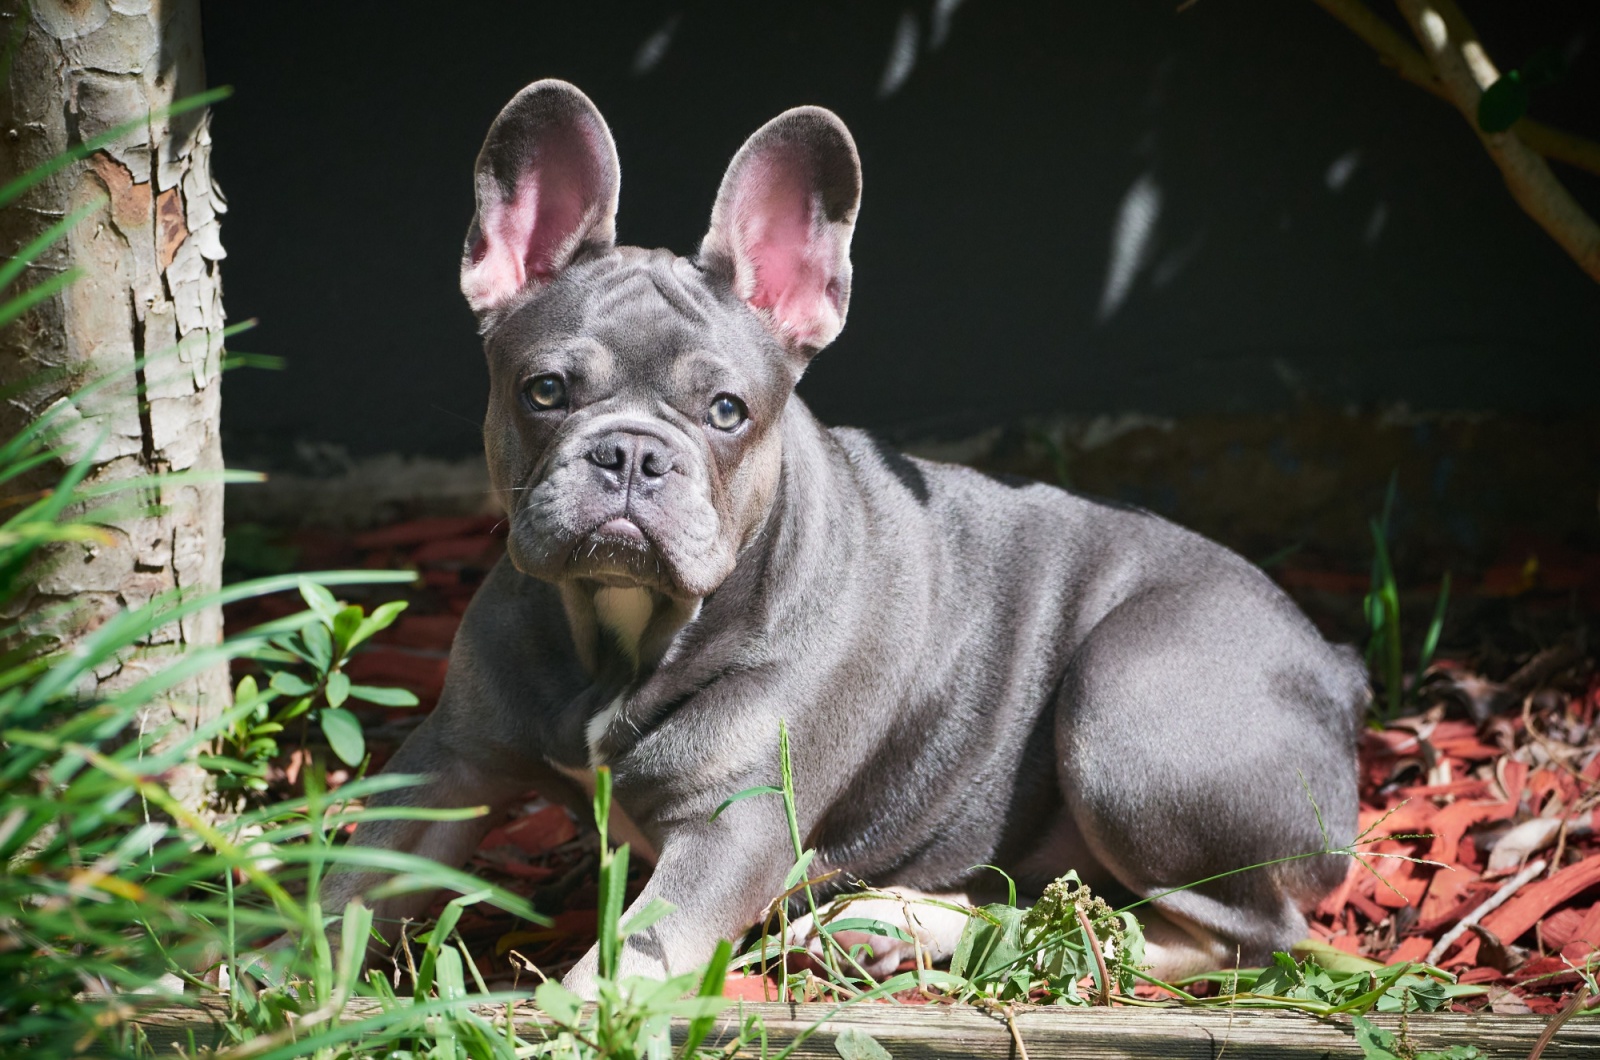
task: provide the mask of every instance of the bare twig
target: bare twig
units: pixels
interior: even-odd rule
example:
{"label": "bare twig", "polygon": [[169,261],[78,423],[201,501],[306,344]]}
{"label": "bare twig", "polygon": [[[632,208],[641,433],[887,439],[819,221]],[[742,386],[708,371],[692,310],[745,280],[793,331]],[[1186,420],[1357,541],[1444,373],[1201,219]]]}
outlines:
{"label": "bare twig", "polygon": [[1109,1006],[1111,986],[1106,962],[1099,942],[1084,911],[1081,906],[1075,906],[1075,911],[1088,948],[1094,956],[1100,979],[1100,988],[1098,1002],[1101,1006]]}
{"label": "bare twig", "polygon": [[1546,867],[1545,859],[1536,859],[1465,917],[1454,927],[1440,938],[1424,960],[1426,964],[1435,965],[1443,958],[1452,944],[1485,916],[1504,903],[1518,890],[1543,872]]}
{"label": "bare twig", "polygon": [[1594,793],[1600,786],[1600,780],[1586,777],[1563,756],[1563,749],[1570,754],[1573,749],[1560,746],[1540,732],[1534,723],[1532,715],[1533,694],[1524,696],[1521,714],[1525,732],[1543,749],[1551,763],[1571,776],[1578,784],[1584,796]]}
{"label": "bare twig", "polygon": [[1478,103],[1484,89],[1500,76],[1476,35],[1453,0],[1396,0],[1451,102],[1470,123],[1499,169],[1514,199],[1593,279],[1600,282],[1600,226],[1588,215],[1550,170],[1545,160],[1512,132],[1483,132],[1477,125]]}
{"label": "bare twig", "polygon": [[1589,985],[1585,981],[1569,1000],[1550,1020],[1536,1041],[1527,1060],[1539,1060],[1548,1045],[1562,1025],[1583,1007],[1589,993]]}
{"label": "bare twig", "polygon": [[[1398,76],[1446,102],[1454,102],[1426,57],[1409,42],[1389,23],[1375,13],[1361,0],[1314,0],[1317,4],[1373,48],[1383,63],[1395,70]],[[1525,117],[1512,126],[1511,130],[1532,150],[1545,157],[1600,175],[1600,143]]]}
{"label": "bare twig", "polygon": [[1016,1049],[1018,1060],[1029,1060],[1029,1055],[1022,1039],[1014,1017],[1013,1007],[1008,1005],[1003,1013],[1006,1022]]}

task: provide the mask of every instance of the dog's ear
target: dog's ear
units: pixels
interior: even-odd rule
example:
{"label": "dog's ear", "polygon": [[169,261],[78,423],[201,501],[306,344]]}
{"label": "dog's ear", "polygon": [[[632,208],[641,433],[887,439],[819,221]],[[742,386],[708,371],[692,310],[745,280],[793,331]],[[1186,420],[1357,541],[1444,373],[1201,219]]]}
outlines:
{"label": "dog's ear", "polygon": [[481,315],[501,307],[522,290],[546,285],[586,243],[607,246],[614,242],[620,175],[615,146],[608,127],[593,103],[577,88],[560,80],[543,80],[526,86],[504,107],[489,130],[475,166],[476,212],[466,238],[461,266],[461,288],[473,310]]}
{"label": "dog's ear", "polygon": [[852,276],[848,252],[860,200],[861,176],[855,144],[840,118],[818,106],[788,110],[758,130],[734,157],[723,179],[700,251],[701,266],[728,274],[734,291],[790,350],[804,358],[830,343],[844,326]]}

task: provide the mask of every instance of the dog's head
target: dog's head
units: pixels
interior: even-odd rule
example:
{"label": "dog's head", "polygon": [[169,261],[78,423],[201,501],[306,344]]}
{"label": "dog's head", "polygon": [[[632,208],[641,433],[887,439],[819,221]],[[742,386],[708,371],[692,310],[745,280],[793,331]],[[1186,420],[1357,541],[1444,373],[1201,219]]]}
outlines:
{"label": "dog's head", "polygon": [[521,90],[495,119],[474,171],[477,206],[461,262],[461,289],[478,316],[492,377],[485,436],[491,478],[512,516],[509,553],[518,570],[550,581],[647,588],[684,601],[706,596],[732,571],[739,550],[766,514],[776,488],[781,451],[779,421],[808,360],[843,328],[850,288],[849,246],[860,195],[859,163],[851,136],[836,115],[816,107],[789,110],[755,132],[733,159],[718,191],[707,234],[694,258],[614,244],[620,170],[611,133],[592,101],[568,83],[546,79]]}

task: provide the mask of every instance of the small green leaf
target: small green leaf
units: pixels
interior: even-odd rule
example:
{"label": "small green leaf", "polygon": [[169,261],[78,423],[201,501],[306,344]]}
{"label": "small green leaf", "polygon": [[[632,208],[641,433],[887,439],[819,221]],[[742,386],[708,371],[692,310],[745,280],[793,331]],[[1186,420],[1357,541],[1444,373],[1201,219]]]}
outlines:
{"label": "small green leaf", "polygon": [[272,675],[270,683],[271,688],[285,695],[297,697],[311,694],[314,690],[314,686],[296,674],[288,671],[278,671]]}
{"label": "small green leaf", "polygon": [[610,768],[602,766],[595,770],[592,814],[600,839],[599,847],[602,853],[609,849],[608,831],[611,800],[612,778]]}
{"label": "small green leaf", "polygon": [[[329,675],[325,684],[324,693],[330,706],[336,708],[342,706],[348,697],[352,687],[349,677],[340,670]],[[311,627],[321,629],[321,626]]]}
{"label": "small green leaf", "polygon": [[599,874],[598,943],[599,971],[602,978],[614,978],[622,937],[619,929],[619,921],[624,904],[630,846],[625,842],[608,855],[603,855]]}
{"label": "small green leaf", "polygon": [[747,798],[761,795],[774,794],[780,795],[784,793],[782,788],[770,786],[758,786],[743,790],[730,797],[720,804],[708,820],[708,823],[713,822],[727,809],[732,805]]}
{"label": "small green leaf", "polygon": [[892,1054],[866,1032],[856,1027],[847,1027],[836,1036],[834,1043],[835,1050],[843,1060],[892,1060]]}
{"label": "small green leaf", "polygon": [[341,654],[347,654],[352,644],[352,640],[364,617],[361,607],[351,605],[343,608],[334,616],[331,627],[334,643]]}
{"label": "small green leaf", "polygon": [[582,1003],[580,998],[555,980],[547,980],[539,985],[534,992],[535,1005],[557,1022],[566,1026],[575,1026],[578,1022]]}
{"label": "small green leaf", "polygon": [[1023,954],[1021,935],[1025,911],[1012,905],[990,904],[975,910],[965,925],[950,965],[951,974],[967,978],[976,989],[996,985],[1009,978],[1012,969]]}
{"label": "small green leaf", "polygon": [[1504,74],[1484,91],[1479,100],[1477,115],[1479,128],[1485,133],[1496,133],[1505,131],[1526,114],[1530,101],[1530,91],[1520,72],[1512,69]]}
{"label": "small green leaf", "polygon": [[327,626],[331,628],[333,620],[339,609],[339,604],[330,592],[324,587],[301,578],[298,588],[301,594],[310,609],[317,614]]}
{"label": "small green leaf", "polygon": [[1442,580],[1440,592],[1431,621],[1426,631],[1417,666],[1417,676],[1419,680],[1431,662],[1442,632],[1451,589],[1451,573],[1446,571]]}
{"label": "small green leaf", "polygon": [[[720,939],[713,955],[706,967],[698,989],[698,996],[702,998],[722,998],[728,967],[732,952],[731,945],[727,939]],[[693,1056],[713,1027],[716,1016],[707,1014],[692,1018],[686,1031],[686,1039],[680,1055]]]}
{"label": "small green leaf", "polygon": [[1399,1050],[1395,1035],[1378,1027],[1360,1015],[1353,1015],[1352,1020],[1356,1041],[1362,1052],[1364,1060],[1406,1060]]}
{"label": "small green leaf", "polygon": [[896,939],[909,943],[915,940],[902,928],[881,920],[866,918],[842,918],[825,924],[830,933],[849,931],[861,932]]}
{"label": "small green leaf", "polygon": [[388,707],[413,707],[418,705],[419,700],[413,693],[404,689],[351,684],[347,690],[350,698]]}
{"label": "small green leaf", "polygon": [[347,649],[352,649],[378,632],[389,627],[408,606],[408,601],[390,601],[375,608],[372,614],[361,622],[352,636]]}
{"label": "small green leaf", "polygon": [[322,710],[320,719],[323,731],[331,749],[340,760],[351,766],[358,766],[364,754],[364,737],[359,720],[349,711],[338,707]]}
{"label": "small green leaf", "polygon": [[794,864],[785,878],[783,889],[786,891],[795,886],[803,880],[816,852],[814,848],[805,851]]}
{"label": "small green leaf", "polygon": [[236,703],[246,702],[256,698],[259,694],[258,686],[255,677],[251,675],[246,675],[239,680],[236,686],[234,699]]}
{"label": "small green leaf", "polygon": [[332,643],[328,628],[319,622],[310,624],[304,627],[299,634],[300,645],[304,648],[305,657],[316,666],[319,671],[326,671],[332,662]]}
{"label": "small green leaf", "polygon": [[646,906],[623,923],[618,931],[623,938],[646,930],[662,918],[676,911],[676,906],[657,897],[651,900]]}

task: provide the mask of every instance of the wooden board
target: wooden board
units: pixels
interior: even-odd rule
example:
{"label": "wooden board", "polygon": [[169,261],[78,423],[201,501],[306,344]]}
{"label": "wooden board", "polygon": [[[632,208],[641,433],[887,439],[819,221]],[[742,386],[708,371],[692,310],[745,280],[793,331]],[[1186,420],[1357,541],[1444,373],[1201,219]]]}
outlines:
{"label": "wooden board", "polygon": [[[1324,1021],[1303,1014],[1259,1011],[1019,1008],[1014,1013],[1015,1030],[1031,1060],[1360,1060],[1362,1056],[1347,1018]],[[772,1052],[814,1024],[820,1027],[794,1055],[838,1059],[833,1039],[850,1026],[869,1033],[898,1060],[929,1057],[1022,1058],[1004,1016],[962,1006],[861,1005],[841,1010],[822,1004],[747,1003],[729,1010],[714,1038],[725,1041],[740,1020],[756,1013],[764,1020]],[[1476,1014],[1414,1015],[1407,1020],[1409,1039],[1417,1049],[1437,1049],[1456,1044],[1476,1045],[1487,1060],[1524,1060],[1548,1022],[1548,1016]],[[198,1048],[222,1043],[214,1028],[223,1008],[209,1004],[198,1008],[158,1010],[139,1019],[159,1055],[170,1055],[173,1043],[186,1048],[191,1032]],[[1600,1018],[1578,1016],[1563,1026],[1543,1055],[1548,1060],[1600,1057]],[[537,1014],[527,1004],[517,1009],[517,1022],[531,1030]],[[369,1002],[354,1002],[346,1015],[352,1021],[374,1011]],[[1399,1018],[1373,1015],[1373,1023],[1398,1031]],[[482,1010],[484,1017],[503,1017],[503,1008]]]}

